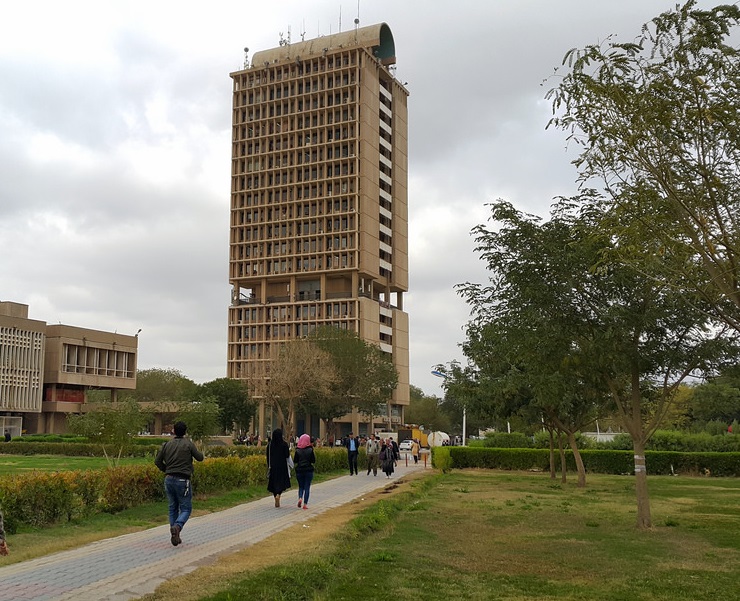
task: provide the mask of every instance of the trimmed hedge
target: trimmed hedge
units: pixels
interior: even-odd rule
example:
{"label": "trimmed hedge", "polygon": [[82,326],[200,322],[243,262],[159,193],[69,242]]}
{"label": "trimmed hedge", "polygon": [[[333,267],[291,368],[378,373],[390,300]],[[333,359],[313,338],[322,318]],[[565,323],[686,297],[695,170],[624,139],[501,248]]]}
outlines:
{"label": "trimmed hedge", "polygon": [[[467,447],[433,447],[432,452],[432,465],[444,471],[455,468],[470,468],[549,471],[549,449],[522,449]],[[648,474],[659,475],[681,474],[686,475],[740,476],[740,453],[734,452],[713,453],[689,453],[670,451],[646,451],[646,463]],[[585,449],[580,453],[587,472],[613,474],[634,474],[634,455],[633,451]],[[576,471],[572,450],[565,451],[567,470]]]}
{"label": "trimmed hedge", "polygon": [[[20,439],[14,439],[10,442],[0,444],[0,454],[25,455],[54,455],[100,457],[104,456],[103,445],[89,443],[60,441],[56,442],[27,442]],[[129,446],[126,450],[126,456],[133,457],[155,456],[161,444],[137,444]],[[119,450],[118,446],[108,445],[104,447],[109,456],[117,456]]]}

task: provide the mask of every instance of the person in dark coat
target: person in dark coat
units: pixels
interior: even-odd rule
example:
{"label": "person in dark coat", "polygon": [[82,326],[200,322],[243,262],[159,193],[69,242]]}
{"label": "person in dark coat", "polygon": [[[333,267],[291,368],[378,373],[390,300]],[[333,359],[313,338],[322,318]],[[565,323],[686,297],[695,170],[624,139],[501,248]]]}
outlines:
{"label": "person in dark coat", "polygon": [[394,465],[397,465],[399,460],[400,460],[400,449],[398,443],[393,439],[389,439],[389,443],[392,445]]}
{"label": "person in dark coat", "polygon": [[288,444],[283,439],[283,433],[281,429],[274,429],[270,442],[267,448],[267,462],[269,470],[267,490],[273,494],[276,508],[280,508],[280,498],[282,493],[291,487],[287,461],[290,456],[290,450]]}
{"label": "person in dark coat", "polygon": [[390,478],[394,472],[395,456],[391,439],[387,439],[383,444],[380,451],[379,456],[382,471],[385,473],[387,478]]}
{"label": "person in dark coat", "polygon": [[308,503],[310,492],[310,488],[314,472],[314,466],[316,458],[309,434],[303,434],[299,439],[294,454],[294,461],[296,476],[299,488],[299,497],[297,505],[299,508],[308,509]]}

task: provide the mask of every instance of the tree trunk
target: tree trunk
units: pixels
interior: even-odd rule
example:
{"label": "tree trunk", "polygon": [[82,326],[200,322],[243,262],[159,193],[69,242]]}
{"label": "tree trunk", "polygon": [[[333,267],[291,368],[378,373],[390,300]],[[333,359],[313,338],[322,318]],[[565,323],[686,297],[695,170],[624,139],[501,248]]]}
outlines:
{"label": "tree trunk", "polygon": [[558,436],[558,447],[560,459],[561,467],[561,483],[564,484],[567,482],[567,466],[566,459],[562,443],[562,435],[560,431],[557,432]]}
{"label": "tree trunk", "polygon": [[554,480],[556,477],[555,463],[554,450],[554,434],[552,428],[548,428],[549,436],[549,460],[550,474],[550,478]]}
{"label": "tree trunk", "polygon": [[284,439],[286,442],[290,442],[294,434],[295,414],[295,403],[292,399],[289,401],[287,421],[283,426],[284,433]]}
{"label": "tree trunk", "polygon": [[648,529],[652,527],[651,515],[647,482],[647,475],[645,459],[644,443],[641,438],[633,437],[635,476],[635,483],[637,502],[637,525],[638,529]]}
{"label": "tree trunk", "polygon": [[586,484],[586,478],[585,469],[576,441],[575,433],[571,432],[567,433],[569,444],[574,456],[578,474],[578,482],[577,486],[580,488],[585,488]]}
{"label": "tree trunk", "polygon": [[[284,413],[282,407],[278,401],[273,401],[273,409],[277,412],[278,422],[278,427],[282,429],[284,434],[285,434],[285,422],[286,422]],[[267,436],[271,436],[271,432],[267,432]],[[285,437],[284,435],[284,441]]]}

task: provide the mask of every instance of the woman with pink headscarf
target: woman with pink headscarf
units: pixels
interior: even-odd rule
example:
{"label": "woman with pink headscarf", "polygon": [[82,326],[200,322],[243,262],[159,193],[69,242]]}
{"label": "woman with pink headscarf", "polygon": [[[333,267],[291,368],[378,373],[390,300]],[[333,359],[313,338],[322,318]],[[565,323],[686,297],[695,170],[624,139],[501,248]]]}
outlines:
{"label": "woman with pink headscarf", "polygon": [[299,499],[296,507],[307,510],[311,483],[313,478],[314,470],[314,465],[316,461],[315,455],[309,434],[302,434],[299,439],[294,454],[294,461],[296,477],[299,489]]}

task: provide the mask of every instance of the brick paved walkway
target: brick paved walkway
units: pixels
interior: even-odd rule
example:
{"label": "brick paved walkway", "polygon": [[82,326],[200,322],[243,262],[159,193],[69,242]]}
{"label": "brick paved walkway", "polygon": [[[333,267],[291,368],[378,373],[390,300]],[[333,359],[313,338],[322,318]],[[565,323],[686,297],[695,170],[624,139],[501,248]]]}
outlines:
{"label": "brick paved walkway", "polygon": [[311,486],[310,510],[298,510],[292,500],[297,497],[296,484],[285,496],[284,506],[276,510],[272,496],[215,513],[191,518],[182,532],[183,545],[176,547],[171,546],[168,524],[136,533],[99,541],[83,547],[0,568],[0,600],[5,601],[125,601],[138,598],[155,590],[162,582],[213,561],[221,554],[250,546],[279,531],[381,488],[413,471],[424,469],[423,464],[406,466],[402,459],[391,481],[381,473],[376,477],[361,472],[358,476],[345,476]]}

